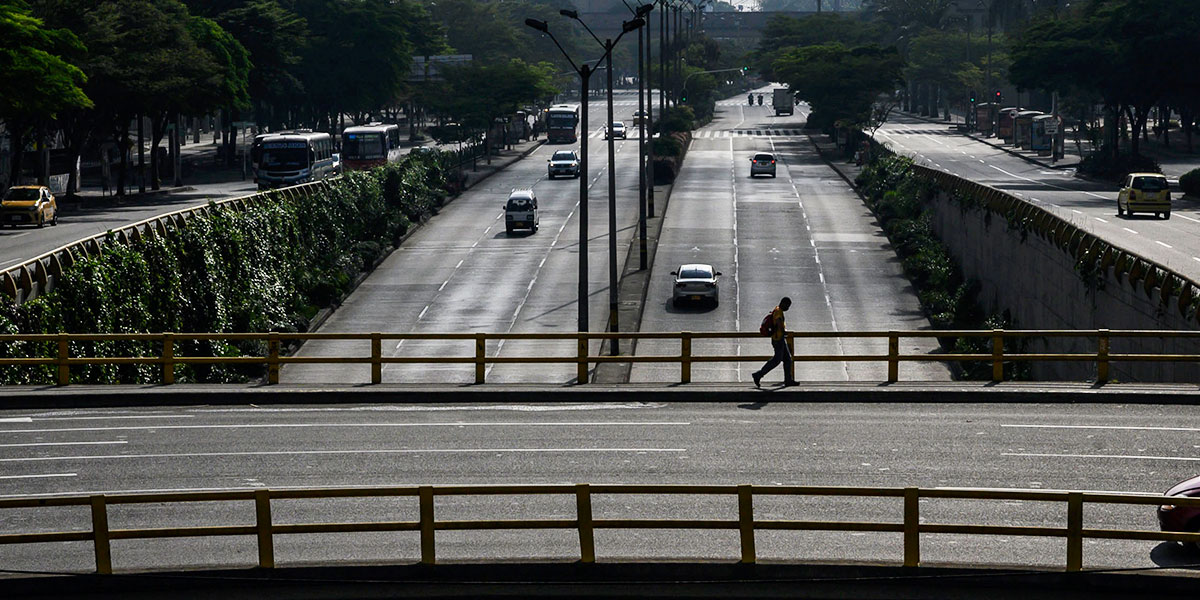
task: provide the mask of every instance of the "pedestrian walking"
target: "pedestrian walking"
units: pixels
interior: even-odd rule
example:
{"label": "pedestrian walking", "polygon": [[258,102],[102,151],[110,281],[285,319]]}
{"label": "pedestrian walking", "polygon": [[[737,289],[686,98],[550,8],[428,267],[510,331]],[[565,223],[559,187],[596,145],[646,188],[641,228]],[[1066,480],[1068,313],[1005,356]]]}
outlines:
{"label": "pedestrian walking", "polygon": [[753,380],[756,388],[760,386],[761,378],[780,364],[784,364],[785,386],[798,385],[792,377],[793,359],[786,340],[786,326],[784,314],[791,306],[791,301],[789,297],[783,297],[778,304],[764,319],[759,332],[770,336],[774,354],[760,369],[752,374]]}

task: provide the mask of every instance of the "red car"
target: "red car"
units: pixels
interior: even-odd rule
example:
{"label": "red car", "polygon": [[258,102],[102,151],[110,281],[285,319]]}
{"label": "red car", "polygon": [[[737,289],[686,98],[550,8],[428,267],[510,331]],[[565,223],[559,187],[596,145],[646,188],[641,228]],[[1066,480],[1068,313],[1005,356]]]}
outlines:
{"label": "red car", "polygon": [[[1157,514],[1161,529],[1165,531],[1200,533],[1200,507],[1167,505],[1163,505],[1158,508]],[[1200,475],[1179,483],[1165,492],[1165,496],[1200,497]],[[1194,548],[1200,549],[1200,543],[1189,543]]]}

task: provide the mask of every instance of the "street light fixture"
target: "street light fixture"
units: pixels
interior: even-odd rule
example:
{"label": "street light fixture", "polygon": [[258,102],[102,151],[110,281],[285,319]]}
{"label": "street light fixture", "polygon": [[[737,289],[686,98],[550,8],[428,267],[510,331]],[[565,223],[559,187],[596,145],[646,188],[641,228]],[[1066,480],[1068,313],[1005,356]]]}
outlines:
{"label": "street light fixture", "polygon": [[[640,116],[639,123],[639,270],[648,269],[648,250],[647,229],[648,197],[647,170],[650,163],[647,152],[649,145],[646,138],[647,124],[649,116],[646,110],[648,101],[646,97],[648,91],[645,79],[645,64],[648,60],[643,51],[643,37],[639,31],[638,38],[638,107]],[[653,9],[653,4],[640,5],[635,9],[623,0],[622,1],[635,17],[645,19]],[[652,194],[652,181],[649,185]],[[650,28],[646,28],[648,34]]]}
{"label": "street light fixture", "polygon": [[[581,87],[581,132],[580,145],[579,238],[577,324],[578,331],[585,332],[589,330],[588,309],[588,168],[588,90],[590,78],[596,69],[585,62],[577,65],[549,30],[547,22],[530,18],[524,21],[527,26],[548,36],[580,77]],[[613,41],[604,45],[605,53],[595,63],[611,58],[612,47],[626,33],[642,26],[645,21],[637,17],[633,21],[622,23],[622,33]],[[615,204],[614,198],[610,203],[610,280],[615,270],[615,260],[611,260],[615,253],[615,222],[611,204]],[[614,312],[609,321],[615,326],[615,299],[609,309]],[[563,10],[564,16],[572,16],[578,21],[577,12]],[[616,297],[616,284],[612,281],[610,295]],[[610,144],[610,179],[612,171],[613,152]],[[615,339],[614,350],[620,350]],[[611,98],[609,107],[611,128]],[[611,94],[611,67],[609,73]],[[610,181],[610,197],[613,186]]]}
{"label": "street light fixture", "polygon": [[[623,35],[641,27],[645,21],[640,16],[622,23],[622,31],[615,40],[606,39],[602,42],[579,17],[577,11],[564,9],[559,13],[580,23],[605,51],[604,58],[607,64],[607,119],[606,123],[608,160],[608,192],[609,208],[608,212],[609,280],[609,307],[608,332],[619,332],[619,311],[616,240],[616,192],[615,169],[615,138],[611,131],[614,116],[612,50]],[[620,340],[614,337],[611,341],[611,355],[620,355]]]}

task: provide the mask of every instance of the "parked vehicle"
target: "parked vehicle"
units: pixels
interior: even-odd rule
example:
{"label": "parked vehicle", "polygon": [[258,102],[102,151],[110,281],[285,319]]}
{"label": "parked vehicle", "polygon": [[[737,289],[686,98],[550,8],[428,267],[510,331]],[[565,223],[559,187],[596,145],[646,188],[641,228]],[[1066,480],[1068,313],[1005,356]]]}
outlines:
{"label": "parked vehicle", "polygon": [[[1157,517],[1162,531],[1200,533],[1200,507],[1187,507],[1172,505],[1160,505],[1157,510]],[[1200,475],[1179,483],[1165,492],[1164,496],[1195,497],[1200,497]],[[1200,551],[1200,543],[1187,544]]]}
{"label": "parked vehicle", "polygon": [[775,88],[773,91],[773,99],[772,103],[776,116],[783,115],[793,115],[795,103],[793,94],[790,89],[784,88]]}
{"label": "parked vehicle", "polygon": [[369,169],[391,163],[399,162],[405,155],[400,145],[400,127],[395,124],[372,123],[367,125],[348,127],[341,133],[342,147],[341,153],[342,169],[348,171]]}
{"label": "parked vehicle", "polygon": [[57,226],[57,208],[56,199],[48,186],[17,186],[11,187],[0,201],[0,223],[14,227],[21,224],[36,225],[40,228],[49,223],[53,226]]}
{"label": "parked vehicle", "polygon": [[1164,174],[1143,172],[1127,174],[1117,198],[1117,216],[1127,214],[1131,217],[1135,212],[1152,212],[1157,216],[1169,219],[1171,211],[1171,197],[1168,181]]}
{"label": "parked vehicle", "polygon": [[773,153],[757,153],[750,159],[751,163],[750,175],[752,178],[757,175],[769,175],[773,178],[776,177],[776,161]]}
{"label": "parked vehicle", "polygon": [[548,178],[553,179],[557,176],[567,176],[577,178],[580,176],[580,159],[577,153],[573,150],[560,150],[555,152],[548,161]]}
{"label": "parked vehicle", "polygon": [[256,140],[257,150],[256,172],[255,179],[260,190],[282,187],[320,180],[334,174],[333,149],[332,135],[325,133],[303,130],[264,135]]}
{"label": "parked vehicle", "polygon": [[505,205],[505,217],[506,231],[509,235],[516,229],[528,229],[535,234],[538,230],[539,220],[537,197],[532,189],[513,189]]}
{"label": "parked vehicle", "polygon": [[696,302],[706,300],[710,301],[714,307],[719,304],[719,288],[718,279],[722,273],[714,271],[712,266],[707,264],[683,264],[675,271],[670,272],[675,276],[672,294],[672,304],[677,307],[685,301],[691,301]]}

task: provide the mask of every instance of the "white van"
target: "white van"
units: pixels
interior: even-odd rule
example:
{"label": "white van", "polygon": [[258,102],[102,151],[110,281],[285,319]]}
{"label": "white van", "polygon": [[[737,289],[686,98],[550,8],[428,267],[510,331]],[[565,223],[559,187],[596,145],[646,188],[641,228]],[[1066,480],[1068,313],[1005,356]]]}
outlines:
{"label": "white van", "polygon": [[516,229],[528,229],[536,234],[539,224],[539,219],[537,199],[532,189],[513,189],[505,206],[506,233],[510,234]]}

